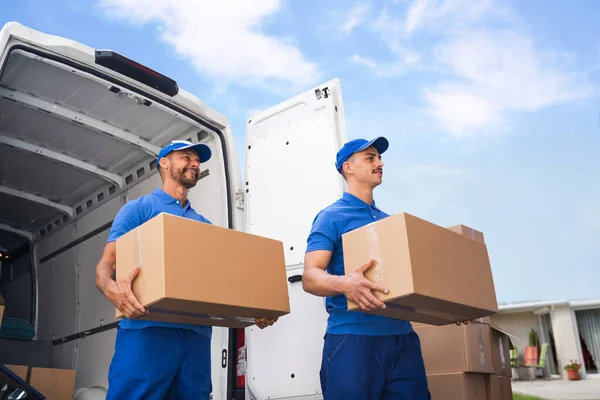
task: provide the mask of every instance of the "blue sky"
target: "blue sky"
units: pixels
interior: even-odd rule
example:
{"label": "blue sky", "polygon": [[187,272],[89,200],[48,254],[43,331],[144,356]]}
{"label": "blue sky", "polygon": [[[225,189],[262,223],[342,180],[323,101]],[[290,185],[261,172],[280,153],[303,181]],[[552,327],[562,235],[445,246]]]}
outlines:
{"label": "blue sky", "polygon": [[600,152],[600,67],[600,28],[595,17],[600,14],[600,3],[593,1],[544,1],[456,0],[406,1],[256,0],[252,2],[175,0],[84,0],[78,1],[4,0],[0,23],[14,20],[44,32],[64,36],[96,48],[110,48],[176,79],[181,86],[230,118],[238,149],[243,158],[245,120],[252,114],[333,77],[341,78],[349,137],[386,135],[392,144],[385,156],[385,183],[375,192],[379,205],[389,213],[405,211],[444,226],[462,223],[484,231],[491,259],[498,298],[502,302],[600,297],[600,168],[596,161]]}

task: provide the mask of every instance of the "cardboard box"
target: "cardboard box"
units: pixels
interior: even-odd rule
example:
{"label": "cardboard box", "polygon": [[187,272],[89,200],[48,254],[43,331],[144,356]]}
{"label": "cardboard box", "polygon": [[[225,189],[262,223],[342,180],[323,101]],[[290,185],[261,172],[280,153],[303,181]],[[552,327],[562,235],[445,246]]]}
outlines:
{"label": "cardboard box", "polygon": [[429,389],[431,396],[431,400],[486,400],[486,387],[484,374],[465,373],[454,373],[452,374],[437,374],[427,375]]}
{"label": "cardboard box", "polygon": [[69,400],[73,399],[75,387],[76,372],[74,370],[43,368],[31,368],[29,383],[49,399],[64,400]]}
{"label": "cardboard box", "polygon": [[503,377],[495,375],[485,375],[486,386],[486,390],[487,396],[486,400],[513,400],[512,388],[512,384],[511,379],[507,377]]}
{"label": "cardboard box", "polygon": [[508,334],[499,329],[497,326],[492,325],[490,328],[490,334],[492,346],[493,374],[510,378],[512,377],[512,370],[510,358],[510,349],[513,347]]}
{"label": "cardboard box", "polygon": [[447,228],[453,231],[459,233],[472,239],[478,241],[482,243],[485,243],[484,236],[482,232],[461,224],[462,225],[457,225]]}
{"label": "cardboard box", "polygon": [[[373,312],[380,315],[434,325],[445,325],[457,321],[474,319],[495,314],[498,310],[493,279],[486,245],[445,228],[406,213],[401,213],[348,232],[342,236],[344,254],[345,274],[349,273],[370,259],[375,259],[375,265],[365,273],[367,279],[386,286],[390,291],[387,295],[379,292],[374,292],[388,307]],[[348,300],[348,310],[361,311],[357,305]]]}
{"label": "cardboard box", "polygon": [[493,373],[492,353],[490,337],[490,326],[482,324],[469,324],[458,326],[454,325],[442,326],[425,326],[414,328],[421,341],[421,346],[427,374],[455,373],[462,372]]}
{"label": "cardboard box", "polygon": [[[150,314],[139,318],[149,320],[241,328],[255,324],[255,318],[269,318],[280,317],[290,312],[283,246],[282,242],[208,224],[164,213],[162,213],[117,239],[116,279],[125,279],[136,264],[142,267],[132,286],[133,292],[140,302],[149,309]],[[124,317],[117,308],[116,313],[117,318]]]}
{"label": "cardboard box", "polygon": [[[462,225],[457,225],[447,228],[450,230],[459,233],[472,239],[480,242],[485,244],[484,236],[482,232],[461,224]],[[487,317],[483,317],[475,319],[476,322],[491,325],[491,321],[490,316],[485,316]]]}
{"label": "cardboard box", "polygon": [[[0,295],[0,327],[2,326],[2,322],[4,315],[5,305],[4,300],[1,294]],[[1,264],[0,262],[0,266],[1,268]]]}
{"label": "cardboard box", "polygon": [[76,372],[75,370],[65,369],[43,368],[13,365],[6,365],[22,379],[42,394],[48,399],[57,400],[72,400],[74,396]]}
{"label": "cardboard box", "polygon": [[27,366],[17,365],[6,365],[6,367],[7,367],[11,370],[23,380],[27,382],[28,373],[29,369]]}

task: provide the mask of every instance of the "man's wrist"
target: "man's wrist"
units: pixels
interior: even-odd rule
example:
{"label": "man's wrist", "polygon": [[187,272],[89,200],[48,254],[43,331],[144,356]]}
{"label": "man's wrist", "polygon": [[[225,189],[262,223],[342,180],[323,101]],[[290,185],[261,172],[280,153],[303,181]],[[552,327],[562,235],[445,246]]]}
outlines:
{"label": "man's wrist", "polygon": [[108,277],[104,279],[101,285],[101,291],[106,295],[110,286],[116,284],[116,281],[110,277]]}
{"label": "man's wrist", "polygon": [[345,295],[347,286],[347,277],[345,276],[333,276],[334,280],[334,289],[337,293]]}

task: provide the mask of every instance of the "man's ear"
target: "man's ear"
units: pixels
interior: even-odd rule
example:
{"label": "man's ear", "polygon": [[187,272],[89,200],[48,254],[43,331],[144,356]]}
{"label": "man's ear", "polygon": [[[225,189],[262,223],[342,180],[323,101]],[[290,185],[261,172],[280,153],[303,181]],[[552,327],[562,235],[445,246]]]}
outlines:
{"label": "man's ear", "polygon": [[345,177],[349,177],[348,176],[353,174],[350,161],[346,161],[342,166],[342,170],[344,174]]}
{"label": "man's ear", "polygon": [[168,156],[162,157],[159,163],[162,170],[166,169],[167,165],[168,167],[170,163],[170,159],[169,161]]}

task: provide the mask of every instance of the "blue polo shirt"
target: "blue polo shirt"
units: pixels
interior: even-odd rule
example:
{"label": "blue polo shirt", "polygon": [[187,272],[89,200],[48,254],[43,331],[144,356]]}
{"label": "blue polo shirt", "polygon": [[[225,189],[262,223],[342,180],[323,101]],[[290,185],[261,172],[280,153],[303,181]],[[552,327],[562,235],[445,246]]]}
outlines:
{"label": "blue polo shirt", "polygon": [[[343,257],[342,238],[343,234],[389,216],[375,206],[375,202],[369,205],[350,193],[345,192],[341,198],[331,205],[319,212],[315,218],[307,242],[307,252],[318,250],[327,250],[333,252],[327,269],[328,274],[345,276]],[[358,311],[347,311],[347,300],[344,294],[326,298],[326,309],[329,314],[327,328],[327,333],[336,334],[349,334],[374,336],[404,334],[414,331],[409,321],[388,318]]]}
{"label": "blue polo shirt", "polygon": [[[112,242],[129,231],[139,226],[161,213],[166,213],[191,219],[210,224],[212,223],[198,213],[192,208],[189,199],[185,207],[182,207],[179,201],[160,189],[155,189],[151,194],[140,197],[125,204],[117,214],[112,225],[107,242]],[[211,339],[212,329],[210,326],[201,326],[186,324],[182,324],[131,319],[123,318],[118,325],[122,328],[129,329],[138,329],[148,327],[168,327],[189,329],[197,332]]]}

